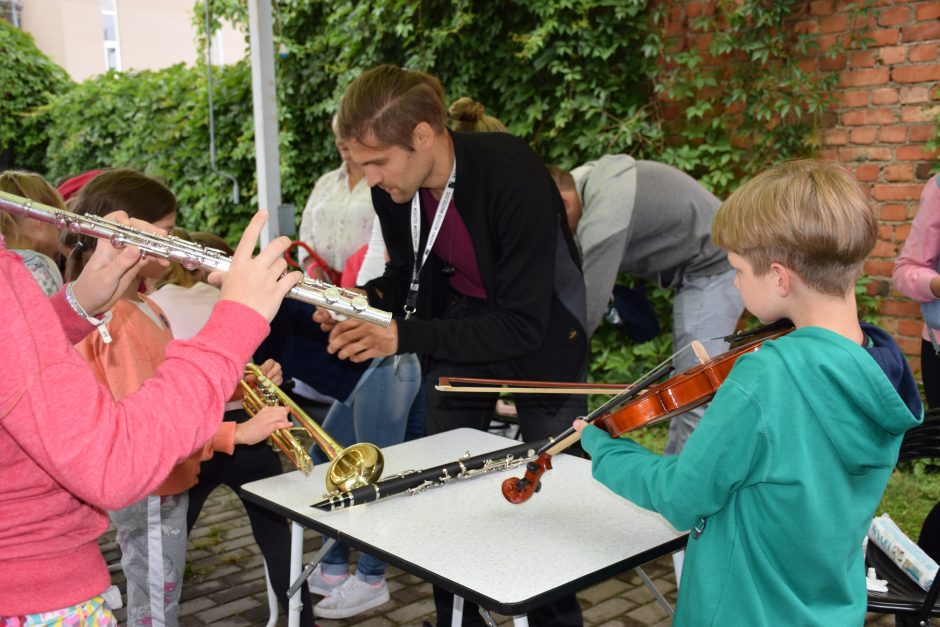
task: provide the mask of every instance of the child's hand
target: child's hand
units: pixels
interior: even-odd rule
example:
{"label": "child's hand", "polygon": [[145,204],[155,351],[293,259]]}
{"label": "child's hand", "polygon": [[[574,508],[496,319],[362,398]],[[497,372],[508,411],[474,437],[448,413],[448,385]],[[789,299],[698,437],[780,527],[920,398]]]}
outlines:
{"label": "child's hand", "polygon": [[254,444],[260,442],[279,429],[289,428],[293,425],[287,416],[288,412],[287,407],[277,406],[266,406],[248,421],[237,424],[235,434],[235,444]]}
{"label": "child's hand", "polygon": [[260,369],[263,375],[273,382],[276,386],[280,387],[283,382],[283,372],[280,364],[276,361],[272,359],[269,359],[260,365]]}
{"label": "child's hand", "polygon": [[579,433],[581,433],[588,423],[582,419],[578,418],[573,421],[572,425],[573,429]]}
{"label": "child's hand", "polygon": [[[110,309],[126,290],[137,275],[138,271],[152,259],[141,257],[140,250],[132,245],[118,250],[105,237],[97,241],[94,251],[80,275],[73,283],[72,287],[76,300],[89,315],[96,316]],[[130,219],[124,211],[117,211],[103,217],[107,220],[161,235],[166,235],[165,231],[140,220]],[[165,266],[169,264],[167,260],[157,259],[158,263]]]}
{"label": "child's hand", "polygon": [[283,236],[275,239],[256,256],[251,256],[267,218],[267,212],[259,211],[253,218],[246,229],[232,258],[231,267],[227,273],[214,272],[209,275],[209,282],[218,285],[221,281],[221,298],[241,303],[255,310],[271,322],[287,292],[302,280],[302,274],[298,271],[286,273],[287,264],[283,256],[290,244],[290,240]]}

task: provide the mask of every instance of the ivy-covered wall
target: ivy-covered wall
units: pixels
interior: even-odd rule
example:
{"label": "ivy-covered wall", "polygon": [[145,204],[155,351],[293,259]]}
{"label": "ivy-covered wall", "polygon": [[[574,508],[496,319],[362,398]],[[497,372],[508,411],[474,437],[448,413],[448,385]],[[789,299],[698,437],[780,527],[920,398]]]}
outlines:
{"label": "ivy-covered wall", "polygon": [[[789,4],[787,36],[793,43],[808,35],[810,43],[790,60],[806,78],[803,87],[814,104],[813,123],[801,132],[808,148],[819,157],[839,161],[855,173],[880,215],[879,241],[865,267],[868,295],[878,300],[880,312],[879,323],[897,338],[915,369],[919,369],[921,323],[919,306],[890,288],[892,265],[910,230],[910,222],[917,212],[920,193],[927,179],[940,170],[938,143],[940,112],[940,3],[935,0],[907,1],[877,1],[815,0],[808,2],[775,2],[767,15]],[[726,13],[726,0],[665,0],[654,3],[663,18],[662,30],[678,55],[701,56],[700,67],[688,68],[709,75],[708,66],[721,70],[721,61],[710,54],[719,40],[734,46],[725,33],[708,27]],[[765,39],[766,47],[746,33],[737,47],[756,56],[772,45]],[[770,127],[786,121],[786,113],[765,110],[761,121]],[[778,88],[802,88],[779,80],[780,75],[768,77]],[[731,106],[729,94],[721,99]],[[760,121],[755,132],[762,133]]]}

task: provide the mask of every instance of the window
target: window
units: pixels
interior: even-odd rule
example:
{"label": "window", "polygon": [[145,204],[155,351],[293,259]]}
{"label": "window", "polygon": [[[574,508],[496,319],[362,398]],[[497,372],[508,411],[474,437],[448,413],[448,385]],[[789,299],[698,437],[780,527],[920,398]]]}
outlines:
{"label": "window", "polygon": [[117,0],[101,0],[103,33],[105,60],[105,68],[108,70],[122,70],[119,38],[117,8]]}

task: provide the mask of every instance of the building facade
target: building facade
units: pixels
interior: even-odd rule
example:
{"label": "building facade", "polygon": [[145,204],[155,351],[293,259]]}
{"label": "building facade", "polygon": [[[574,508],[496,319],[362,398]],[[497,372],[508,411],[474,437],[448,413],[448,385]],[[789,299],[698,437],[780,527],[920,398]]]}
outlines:
{"label": "building facade", "polygon": [[[199,53],[194,20],[203,20],[202,16],[194,16],[194,0],[0,0],[0,6],[5,18],[34,37],[37,46],[67,71],[73,80],[78,81],[111,69],[122,71],[163,68],[178,63],[194,64]],[[246,57],[247,47],[244,34],[230,25],[225,25],[212,40],[213,63],[231,63]]]}

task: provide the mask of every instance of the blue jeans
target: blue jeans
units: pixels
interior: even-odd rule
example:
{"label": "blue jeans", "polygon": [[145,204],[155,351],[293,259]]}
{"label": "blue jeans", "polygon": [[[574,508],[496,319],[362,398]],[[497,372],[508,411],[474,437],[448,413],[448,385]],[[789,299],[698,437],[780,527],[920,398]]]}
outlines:
{"label": "blue jeans", "polygon": [[[380,448],[423,436],[425,419],[423,385],[418,358],[413,353],[375,359],[345,402],[334,402],[323,423],[324,430],[343,447],[360,442],[372,443]],[[348,574],[349,546],[338,542],[322,559],[321,568],[325,575],[336,576]],[[387,564],[363,552],[357,567],[357,577],[375,585],[384,578]],[[309,452],[316,463],[327,461],[326,455],[314,445]]]}
{"label": "blue jeans", "polygon": [[[713,357],[728,350],[728,343],[710,338],[732,335],[745,306],[739,292],[734,285],[735,270],[729,270],[723,273],[708,276],[684,277],[675,293],[673,305],[673,350],[675,354],[695,340],[702,340],[709,355]],[[670,455],[678,454],[697,425],[707,406],[701,406],[670,419],[667,444],[663,454]],[[697,358],[691,350],[684,350],[672,360],[677,374],[697,365]]]}

